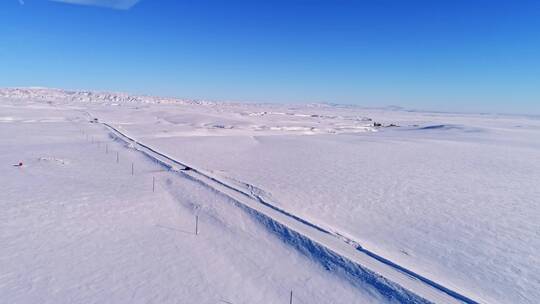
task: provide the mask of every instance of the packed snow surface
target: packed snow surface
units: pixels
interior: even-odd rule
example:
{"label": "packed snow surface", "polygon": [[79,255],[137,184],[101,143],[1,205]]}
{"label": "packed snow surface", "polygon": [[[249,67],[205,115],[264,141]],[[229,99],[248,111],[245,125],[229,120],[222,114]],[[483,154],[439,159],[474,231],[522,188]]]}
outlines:
{"label": "packed snow surface", "polygon": [[[536,303],[540,297],[540,118],[531,116],[408,112],[398,109],[374,109],[329,105],[267,105],[205,102],[127,96],[102,93],[87,94],[39,89],[0,90],[0,126],[2,175],[0,243],[4,249],[0,254],[0,297],[15,302],[101,302],[112,299],[137,301],[219,303],[286,303],[291,289],[299,291],[298,303],[361,303],[390,301],[371,285],[352,281],[324,267],[281,241],[251,217],[222,201],[226,199],[192,182],[172,176],[135,152],[128,153],[118,142],[112,142],[101,125],[88,123],[91,117],[109,123],[134,138],[166,154],[244,188],[285,211],[355,241],[371,251],[436,282],[485,303]],[[201,235],[192,235],[195,214],[201,214]],[[158,192],[151,192],[152,175],[156,176]],[[136,162],[137,175],[131,176],[130,162]],[[115,150],[123,153],[119,164],[115,163]],[[23,168],[13,165],[23,160]]]}

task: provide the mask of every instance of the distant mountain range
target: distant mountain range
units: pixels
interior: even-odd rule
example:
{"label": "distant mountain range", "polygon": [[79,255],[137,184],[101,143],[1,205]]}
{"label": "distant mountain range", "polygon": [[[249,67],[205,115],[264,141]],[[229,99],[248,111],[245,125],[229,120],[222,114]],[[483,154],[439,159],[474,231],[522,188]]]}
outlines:
{"label": "distant mountain range", "polygon": [[[15,88],[0,88],[0,98],[17,99],[26,99],[50,102],[84,102],[107,103],[111,104],[148,103],[154,104],[158,103],[171,104],[211,105],[221,104],[238,105],[245,103],[231,101],[223,102],[207,101],[209,100],[186,99],[170,97],[162,97],[143,95],[134,95],[126,93],[112,92],[105,92],[82,90],[68,90],[52,88],[36,87],[17,87]],[[357,108],[376,109],[396,111],[406,110],[398,106],[374,107],[363,107],[359,105],[345,104],[340,104],[328,102],[322,103],[294,104],[288,105],[294,107],[298,106],[316,108]],[[280,104],[272,103],[247,103],[245,104],[256,105],[275,106]]]}
{"label": "distant mountain range", "polygon": [[109,92],[97,92],[84,90],[78,91],[49,88],[35,87],[29,87],[27,88],[0,88],[0,98],[19,99],[27,99],[52,102],[91,102],[119,104],[132,103],[153,103],[200,104],[215,104],[215,102],[199,100],[194,100],[174,98],[138,95],[133,95],[125,93]]}

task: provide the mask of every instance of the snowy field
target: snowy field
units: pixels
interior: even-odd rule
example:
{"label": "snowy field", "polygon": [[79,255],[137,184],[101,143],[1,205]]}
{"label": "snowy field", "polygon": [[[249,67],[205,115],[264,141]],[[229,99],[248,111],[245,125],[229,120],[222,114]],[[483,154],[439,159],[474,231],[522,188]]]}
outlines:
{"label": "snowy field", "polygon": [[[0,303],[289,303],[291,289],[295,303],[368,303],[391,302],[368,285],[351,281],[329,271],[285,244],[244,212],[222,197],[189,180],[180,178],[153,162],[108,137],[103,128],[77,121],[78,112],[37,105],[14,106],[4,103],[0,107],[2,118],[0,125],[0,159],[3,164],[0,176],[2,187],[0,194]],[[199,234],[195,236],[195,216],[199,216]],[[155,193],[152,189],[152,177],[156,178]],[[20,161],[24,167],[12,167]],[[131,163],[136,166],[131,176]],[[115,160],[118,151],[119,163]]]}
{"label": "snowy field", "polygon": [[[110,137],[104,125],[87,123],[95,117],[146,145],[241,188],[277,208],[331,232],[443,286],[482,303],[537,303],[540,296],[540,125],[539,117],[408,112],[397,109],[371,109],[324,105],[242,105],[109,95],[70,95],[63,92],[37,91],[9,91],[0,95],[0,150],[1,168],[0,217],[0,300],[12,303],[48,302],[55,303],[151,302],[156,303],[288,303],[291,289],[296,303],[376,303],[400,300],[366,281],[357,280],[296,249],[220,194],[168,170]],[[200,235],[193,235],[196,214],[200,219]],[[152,192],[152,177],[156,178],[156,192]],[[20,168],[10,165],[21,161],[26,165]],[[135,163],[135,174],[131,176],[131,162]],[[121,160],[116,164],[116,150]]]}

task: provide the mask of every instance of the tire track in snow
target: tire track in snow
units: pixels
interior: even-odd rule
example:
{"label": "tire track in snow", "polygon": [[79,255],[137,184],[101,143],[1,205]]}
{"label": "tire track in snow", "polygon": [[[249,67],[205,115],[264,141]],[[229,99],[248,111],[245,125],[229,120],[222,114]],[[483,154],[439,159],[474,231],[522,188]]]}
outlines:
{"label": "tire track in snow", "polygon": [[339,267],[354,278],[359,279],[373,286],[384,295],[405,303],[481,303],[457,291],[446,287],[436,282],[362,247],[359,243],[335,231],[330,231],[310,222],[274,205],[251,191],[237,187],[209,173],[193,167],[140,142],[107,123],[101,122],[109,131],[113,135],[167,168],[181,172],[184,176],[196,181],[232,199],[236,202],[238,206],[257,217],[263,224],[276,233],[285,241],[294,246],[305,254],[318,260],[327,268]]}

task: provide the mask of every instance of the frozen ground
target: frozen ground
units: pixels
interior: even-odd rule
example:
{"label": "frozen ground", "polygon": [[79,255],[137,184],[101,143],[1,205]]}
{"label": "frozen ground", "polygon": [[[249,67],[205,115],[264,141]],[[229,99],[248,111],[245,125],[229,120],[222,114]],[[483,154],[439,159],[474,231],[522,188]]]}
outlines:
{"label": "frozen ground", "polygon": [[[55,121],[70,113],[71,117],[84,117],[77,110],[85,111],[145,143],[196,168],[203,169],[248,190],[284,210],[355,241],[370,250],[443,285],[485,303],[536,303],[540,295],[540,258],[537,252],[540,247],[540,188],[540,120],[534,117],[490,115],[475,115],[424,113],[316,105],[298,106],[247,105],[184,101],[96,98],[93,103],[78,98],[48,97],[52,104],[43,108],[59,107],[58,113],[38,109],[31,111],[24,95],[4,98],[0,121],[2,138],[27,132],[29,123],[41,131],[40,119]],[[380,296],[367,285],[356,286],[338,275],[319,270],[318,266],[270,236],[263,240],[294,256],[292,264],[304,261],[306,272],[317,270],[318,283],[328,289],[349,288],[349,296],[321,299],[321,303],[367,302]],[[238,253],[249,247],[255,256],[263,250],[260,244],[249,246],[240,241]],[[15,157],[18,144],[34,145],[18,137],[7,149]],[[221,211],[220,221],[228,221],[233,208]],[[401,126],[375,128],[372,121]],[[192,224],[193,212],[177,222]],[[231,224],[240,236],[247,231],[244,227]],[[23,192],[20,200],[30,200],[35,194]],[[307,303],[319,299],[306,290]],[[230,235],[231,244],[243,239],[235,233]],[[134,209],[127,222],[141,215]],[[32,107],[45,104],[34,97]],[[235,285],[226,285],[222,290],[227,293]],[[7,129],[22,125],[18,133]],[[171,201],[184,201],[173,194]],[[268,256],[269,267],[277,267]],[[225,242],[222,249],[234,250]],[[257,272],[264,278],[268,269]],[[38,112],[40,120],[28,114]],[[59,133],[58,138],[65,140],[65,134]],[[144,227],[139,227],[141,233],[148,233]],[[139,193],[131,193],[138,198],[144,197]],[[153,243],[159,238],[149,236]],[[200,281],[197,286],[210,285]],[[118,210],[110,206],[113,214]]]}

